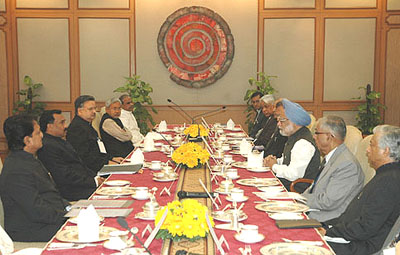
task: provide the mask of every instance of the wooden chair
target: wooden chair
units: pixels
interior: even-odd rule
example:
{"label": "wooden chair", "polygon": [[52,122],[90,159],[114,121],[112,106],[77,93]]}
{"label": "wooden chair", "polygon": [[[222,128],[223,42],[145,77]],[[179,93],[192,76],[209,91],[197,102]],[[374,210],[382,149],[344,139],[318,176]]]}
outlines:
{"label": "wooden chair", "polygon": [[300,193],[295,190],[295,185],[298,183],[307,183],[311,184],[315,181],[311,179],[300,178],[296,180],[291,183],[290,187],[290,191],[293,192]]}
{"label": "wooden chair", "polygon": [[370,167],[366,153],[366,151],[369,145],[372,135],[369,135],[361,140],[358,145],[358,147],[355,155],[361,166],[364,173],[364,186],[373,178],[376,172],[375,171],[372,167]]}
{"label": "wooden chair", "polygon": [[362,139],[362,134],[360,130],[354,126],[350,125],[347,125],[346,127],[347,129],[347,133],[344,142],[350,151],[355,155],[356,155],[357,149],[359,143],[363,138]]}
{"label": "wooden chair", "polygon": [[384,250],[389,247],[389,246],[395,239],[397,235],[400,231],[400,215],[394,224],[391,230],[386,238],[382,247],[381,250],[371,255],[384,255]]}

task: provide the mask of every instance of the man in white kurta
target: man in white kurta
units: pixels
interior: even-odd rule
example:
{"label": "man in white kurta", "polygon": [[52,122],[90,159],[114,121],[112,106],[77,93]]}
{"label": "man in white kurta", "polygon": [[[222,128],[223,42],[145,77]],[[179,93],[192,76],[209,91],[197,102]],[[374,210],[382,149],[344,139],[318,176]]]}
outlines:
{"label": "man in white kurta", "polygon": [[144,137],[141,133],[136,120],[133,114],[133,110],[134,106],[132,100],[130,96],[125,94],[126,95],[123,95],[119,98],[122,103],[121,115],[119,117],[123,124],[126,129],[129,130],[132,135],[132,139],[131,140],[135,147],[137,146],[143,141]]}

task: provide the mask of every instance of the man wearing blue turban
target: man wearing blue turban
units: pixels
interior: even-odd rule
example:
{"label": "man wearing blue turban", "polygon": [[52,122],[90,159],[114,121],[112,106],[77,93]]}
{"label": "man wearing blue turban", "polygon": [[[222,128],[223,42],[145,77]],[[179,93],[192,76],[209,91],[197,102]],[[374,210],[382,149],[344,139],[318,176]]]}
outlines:
{"label": "man wearing blue turban", "polygon": [[[292,102],[287,99],[282,99],[281,102],[277,104],[276,113],[278,125],[281,135],[289,137],[284,148],[282,157],[277,159],[275,156],[270,155],[265,158],[264,164],[272,169],[272,170],[281,181],[288,191],[292,182],[300,178],[313,179],[317,176],[320,163],[320,154],[310,131],[306,126],[310,124],[311,120],[309,115],[299,104]],[[302,192],[311,184],[305,183],[300,183],[296,185],[296,191]]]}

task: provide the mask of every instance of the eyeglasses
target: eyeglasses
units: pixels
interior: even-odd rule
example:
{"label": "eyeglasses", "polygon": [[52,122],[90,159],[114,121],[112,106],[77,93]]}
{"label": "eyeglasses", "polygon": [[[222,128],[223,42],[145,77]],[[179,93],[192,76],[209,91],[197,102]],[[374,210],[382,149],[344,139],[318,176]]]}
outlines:
{"label": "eyeglasses", "polygon": [[285,118],[281,118],[279,117],[278,116],[277,121],[282,123],[287,121],[289,119]]}
{"label": "eyeglasses", "polygon": [[332,136],[332,137],[336,137],[334,135],[329,132],[323,132],[315,131],[314,134],[317,135],[324,134],[328,134]]}

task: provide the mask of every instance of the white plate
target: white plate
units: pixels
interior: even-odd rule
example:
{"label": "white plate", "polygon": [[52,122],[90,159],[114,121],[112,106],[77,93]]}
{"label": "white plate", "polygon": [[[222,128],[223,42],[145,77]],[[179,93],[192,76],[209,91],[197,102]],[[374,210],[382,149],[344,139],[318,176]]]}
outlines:
{"label": "white plate", "polygon": [[136,188],[134,187],[129,187],[123,186],[125,187],[103,187],[95,192],[97,193],[95,194],[104,195],[131,195],[135,193]]}
{"label": "white plate", "polygon": [[291,213],[287,212],[289,213],[267,213],[269,217],[275,220],[299,220],[304,219],[304,216],[300,213]]}
{"label": "white plate", "polygon": [[268,167],[260,167],[256,168],[247,168],[248,171],[252,172],[261,173],[270,171],[270,168]]}
{"label": "white plate", "polygon": [[137,197],[136,194],[133,194],[132,197],[133,198],[137,200],[146,200],[150,198],[149,192],[148,195],[145,197]]}
{"label": "white plate", "polygon": [[110,186],[123,186],[131,184],[131,182],[126,180],[108,180],[110,181],[105,181],[104,184]]}
{"label": "white plate", "polygon": [[239,127],[235,127],[233,128],[224,128],[225,130],[232,131],[241,131],[243,130]]}
{"label": "white plate", "polygon": [[177,180],[179,178],[158,178],[154,177],[153,179],[154,181],[163,182],[169,182]]}
{"label": "white plate", "polygon": [[238,184],[246,186],[256,186],[254,187],[261,186],[271,186],[278,185],[279,183],[279,181],[277,179],[273,178],[254,178],[250,179],[242,179],[237,181]]}
{"label": "white plate", "polygon": [[[70,217],[68,221],[73,224],[77,224],[77,220],[78,221],[77,217]],[[104,217],[102,216],[98,216],[100,221],[100,222],[104,221]]]}
{"label": "white plate", "polygon": [[155,220],[155,216],[150,216],[144,212],[140,212],[136,214],[135,217],[136,218],[144,220]]}
{"label": "white plate", "polygon": [[124,252],[120,252],[109,254],[112,255],[124,255],[128,254],[133,255],[146,255],[148,254],[145,250],[144,248],[128,248],[123,251]]}
{"label": "white plate", "polygon": [[162,170],[162,167],[156,168],[154,168],[150,166],[149,169],[156,171]]}
{"label": "white plate", "polygon": [[257,210],[274,213],[275,212],[280,213],[284,212],[299,213],[305,212],[309,210],[309,207],[305,205],[300,203],[296,203],[288,201],[271,201],[260,204],[257,204],[255,207]]}
{"label": "white plate", "polygon": [[234,237],[237,240],[244,243],[256,243],[261,241],[265,239],[265,236],[263,234],[259,233],[256,237],[252,237],[250,240],[250,238],[246,238],[239,234],[235,234]]}
{"label": "white plate", "polygon": [[236,162],[232,163],[232,166],[240,168],[247,168],[247,162],[245,161],[241,162]]}
{"label": "white plate", "polygon": [[257,189],[263,192],[270,193],[276,193],[284,191],[284,187],[282,186],[258,186]]}
{"label": "white plate", "polygon": [[159,148],[154,148],[150,150],[145,150],[144,147],[142,151],[145,152],[154,152],[162,150]]}
{"label": "white plate", "polygon": [[[280,192],[276,193],[272,193],[268,194],[268,193],[264,195],[266,198],[271,199],[297,199],[305,201],[307,200],[305,197],[295,192]],[[261,193],[265,193],[267,192],[263,192]]]}
{"label": "white plate", "polygon": [[317,255],[332,255],[333,253],[327,249],[326,248],[300,243],[292,242],[294,243],[280,242],[278,243],[273,243],[265,246],[260,249],[260,253],[263,255],[277,254],[282,255],[289,255],[293,254],[304,255],[310,254]]}
{"label": "white plate", "polygon": [[229,194],[226,198],[227,201],[232,202],[244,202],[248,200],[250,198],[247,196],[243,196],[243,198],[239,200],[234,200]]}
{"label": "white plate", "polygon": [[114,244],[109,240],[108,240],[103,243],[103,247],[104,247],[111,250],[116,250],[120,251],[124,249],[128,246],[125,242],[121,240],[118,244]]}
{"label": "white plate", "polygon": [[[78,235],[78,227],[76,226],[67,226],[64,230],[57,232],[55,238],[60,241],[63,242],[83,243],[87,243],[86,241],[84,242],[80,241]],[[112,227],[100,226],[99,229],[99,239],[92,242],[98,242],[106,240],[109,238],[109,233],[114,231],[118,231],[118,229]]]}

